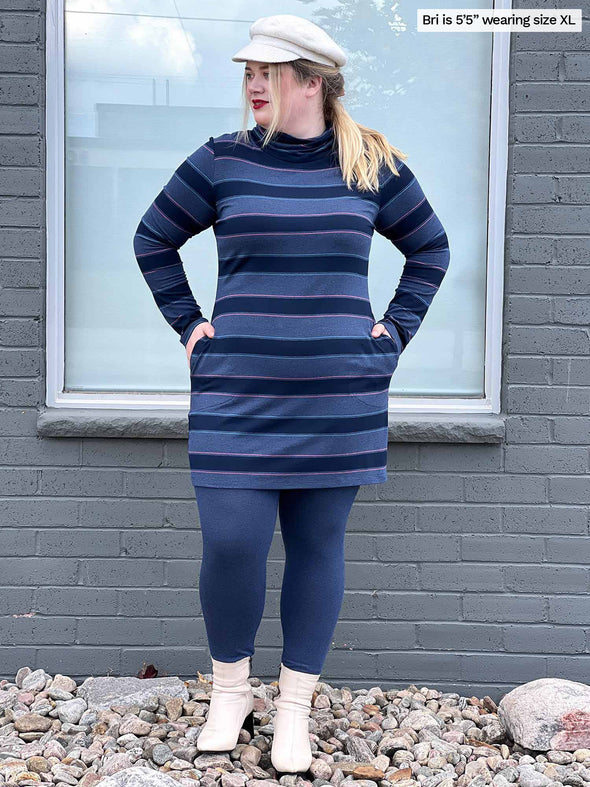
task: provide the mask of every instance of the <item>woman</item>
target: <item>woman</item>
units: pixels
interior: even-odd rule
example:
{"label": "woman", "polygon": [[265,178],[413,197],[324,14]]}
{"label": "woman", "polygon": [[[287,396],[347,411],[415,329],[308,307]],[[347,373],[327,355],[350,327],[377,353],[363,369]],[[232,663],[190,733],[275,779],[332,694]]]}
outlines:
{"label": "woman", "polygon": [[[313,761],[307,727],[312,697],[337,622],[344,591],[344,538],[346,521],[360,485],[386,482],[389,383],[401,353],[418,329],[449,265],[449,248],[445,231],[400,152],[380,133],[354,122],[342,105],[344,52],[322,28],[298,16],[280,15],[258,19],[250,28],[251,41],[231,59],[244,63],[245,126],[251,108],[256,126],[210,138],[183,162],[143,216],[133,241],[136,258],[157,304],[186,347],[191,374],[191,404],[189,414],[189,459],[204,541],[199,590],[213,667],[213,685],[209,714],[196,744],[203,752],[233,749],[243,723],[253,733],[253,695],[248,679],[255,637],[264,609],[267,559],[278,511],[286,556],[280,603],[283,643],[271,760],[278,773],[305,771]],[[212,225],[219,253],[219,280],[211,323],[203,315],[188,285],[178,250],[188,239]],[[368,295],[367,276],[371,237],[376,228],[406,256],[402,278],[383,318],[375,323]]]}

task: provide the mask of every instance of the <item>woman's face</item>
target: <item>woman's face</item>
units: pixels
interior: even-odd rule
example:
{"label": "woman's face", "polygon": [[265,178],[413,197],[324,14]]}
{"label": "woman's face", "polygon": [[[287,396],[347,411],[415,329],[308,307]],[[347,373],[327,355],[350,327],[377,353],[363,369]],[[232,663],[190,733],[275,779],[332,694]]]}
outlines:
{"label": "woman's face", "polygon": [[[322,83],[314,79],[310,80],[307,86],[298,84],[291,68],[287,67],[282,69],[281,82],[281,98],[282,116],[280,120],[280,127],[289,127],[293,119],[300,121],[303,116],[310,112],[312,105],[310,98],[317,93]],[[248,99],[256,122],[265,127],[269,126],[272,116],[270,89],[270,75],[268,65],[257,61],[247,61],[245,68]]]}

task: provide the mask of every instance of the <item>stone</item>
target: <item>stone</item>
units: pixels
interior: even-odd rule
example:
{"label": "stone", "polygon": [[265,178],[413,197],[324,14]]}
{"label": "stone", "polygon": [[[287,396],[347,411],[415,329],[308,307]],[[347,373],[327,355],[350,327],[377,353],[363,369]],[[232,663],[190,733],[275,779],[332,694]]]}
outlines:
{"label": "stone", "polygon": [[40,731],[44,732],[48,730],[52,727],[52,719],[49,718],[36,713],[25,713],[16,719],[14,723],[15,729],[19,732],[23,732]]}
{"label": "stone", "polygon": [[37,773],[46,773],[51,770],[50,766],[45,757],[39,756],[33,756],[28,759],[27,764],[28,770]]}
{"label": "stone", "polygon": [[107,778],[97,782],[97,787],[178,787],[178,781],[163,773],[149,768],[134,766],[121,771]]}
{"label": "stone", "polygon": [[76,689],[76,683],[71,677],[58,673],[53,677],[50,688],[56,691],[62,691],[73,694]]}
{"label": "stone", "polygon": [[115,753],[109,756],[104,761],[100,770],[100,776],[110,776],[127,769],[131,768],[133,764],[128,753],[124,752],[125,753]]}
{"label": "stone", "polygon": [[143,679],[132,677],[89,677],[78,687],[77,696],[85,699],[88,707],[97,710],[109,709],[113,705],[137,705],[142,706],[147,703],[149,698],[155,695],[163,695],[170,698],[178,696],[185,700],[189,699],[188,691],[183,681],[176,677],[170,677]]}
{"label": "stone", "polygon": [[519,783],[520,787],[545,787],[553,782],[553,780],[542,773],[536,770],[534,766],[529,764],[525,764],[520,766],[519,767]]}
{"label": "stone", "polygon": [[46,684],[50,677],[43,669],[38,669],[32,672],[31,672],[23,678],[21,688],[26,691],[31,691],[38,692],[44,689]]}
{"label": "stone", "polygon": [[168,717],[171,721],[177,721],[181,717],[183,709],[183,698],[180,696],[174,696],[167,701],[165,705],[166,709],[166,713]]}
{"label": "stone", "polygon": [[122,736],[126,734],[132,734],[136,736],[143,736],[148,735],[151,730],[152,726],[151,724],[141,719],[134,715],[130,715],[121,721],[119,729],[119,735]]}
{"label": "stone", "polygon": [[358,765],[353,771],[353,775],[355,779],[364,780],[370,780],[377,781],[383,779],[385,775],[384,771],[375,767],[371,764],[363,765]]}
{"label": "stone", "polygon": [[57,706],[56,710],[59,718],[62,723],[67,722],[74,724],[78,723],[84,712],[87,708],[85,700],[78,697],[73,699],[61,702]]}
{"label": "stone", "polygon": [[498,716],[512,739],[522,747],[540,751],[556,750],[573,751],[590,746],[590,686],[579,682],[556,678],[541,678],[521,685],[508,692],[501,700],[498,707]]}

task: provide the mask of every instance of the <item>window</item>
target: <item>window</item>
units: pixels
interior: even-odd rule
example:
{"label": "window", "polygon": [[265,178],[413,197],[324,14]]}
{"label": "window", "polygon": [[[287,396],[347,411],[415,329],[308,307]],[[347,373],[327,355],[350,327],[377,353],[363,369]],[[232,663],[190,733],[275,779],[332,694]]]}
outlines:
{"label": "window", "polygon": [[[47,402],[49,406],[187,408],[189,393],[189,373],[184,348],[157,308],[133,255],[132,241],[139,219],[178,165],[206,138],[241,127],[240,89],[244,65],[230,58],[247,41],[250,23],[269,12],[263,2],[241,7],[234,4],[105,0],[99,4],[85,0],[48,0],[47,139],[47,234],[48,265]],[[419,331],[401,356],[391,384],[390,408],[399,412],[499,412],[503,252],[506,171],[508,55],[509,34],[416,33],[416,5],[403,0],[392,7],[364,0],[345,6],[282,2],[273,12],[306,15],[327,29],[347,52],[345,106],[355,120],[381,131],[403,152],[448,235],[451,252],[450,267]],[[211,317],[216,291],[217,253],[213,230],[208,228],[180,249],[191,288],[206,317]],[[376,320],[382,315],[397,286],[405,258],[377,231],[373,238],[369,277],[370,297]],[[477,1],[460,7],[494,7],[494,3]]]}

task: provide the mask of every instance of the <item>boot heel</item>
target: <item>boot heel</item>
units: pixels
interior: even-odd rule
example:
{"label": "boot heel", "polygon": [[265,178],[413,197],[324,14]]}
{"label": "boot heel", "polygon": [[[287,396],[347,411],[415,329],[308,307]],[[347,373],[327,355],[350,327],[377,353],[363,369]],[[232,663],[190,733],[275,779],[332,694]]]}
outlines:
{"label": "boot heel", "polygon": [[247,731],[248,731],[251,737],[254,737],[254,713],[252,710],[245,718],[242,727]]}

